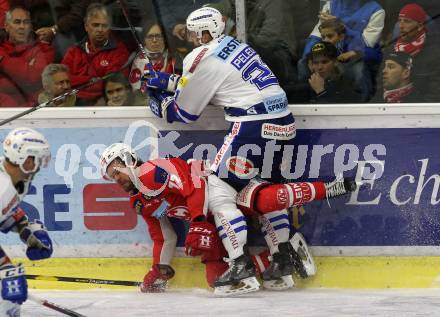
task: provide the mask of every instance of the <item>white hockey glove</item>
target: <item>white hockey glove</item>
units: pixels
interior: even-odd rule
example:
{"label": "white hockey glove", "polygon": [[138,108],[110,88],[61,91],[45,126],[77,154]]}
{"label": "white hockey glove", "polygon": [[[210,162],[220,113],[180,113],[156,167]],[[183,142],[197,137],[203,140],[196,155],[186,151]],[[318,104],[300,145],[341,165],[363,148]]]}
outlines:
{"label": "white hockey glove", "polygon": [[26,251],[27,257],[31,260],[39,260],[49,258],[52,254],[53,251],[52,242],[46,229],[41,221],[37,220],[30,222],[19,232],[20,238],[28,247]]}

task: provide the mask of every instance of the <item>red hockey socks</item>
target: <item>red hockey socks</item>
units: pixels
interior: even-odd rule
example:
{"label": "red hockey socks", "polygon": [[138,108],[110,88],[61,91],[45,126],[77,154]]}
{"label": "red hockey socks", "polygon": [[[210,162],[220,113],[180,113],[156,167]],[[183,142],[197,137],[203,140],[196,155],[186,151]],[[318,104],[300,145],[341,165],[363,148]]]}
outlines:
{"label": "red hockey socks", "polygon": [[255,209],[261,213],[266,213],[278,210],[282,210],[294,206],[302,205],[314,200],[321,200],[326,197],[325,193],[326,193],[325,187],[323,182],[301,182],[297,183],[277,184],[272,184],[263,188],[258,192],[255,203]]}

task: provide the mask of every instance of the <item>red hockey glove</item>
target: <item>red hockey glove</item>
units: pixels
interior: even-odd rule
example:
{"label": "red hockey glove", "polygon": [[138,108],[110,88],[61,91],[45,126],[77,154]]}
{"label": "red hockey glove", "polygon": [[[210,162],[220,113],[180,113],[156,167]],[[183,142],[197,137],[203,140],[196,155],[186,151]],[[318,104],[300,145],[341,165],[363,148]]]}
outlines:
{"label": "red hockey glove", "polygon": [[175,273],[174,269],[171,266],[163,264],[155,264],[145,276],[143,282],[140,287],[141,292],[148,293],[155,293],[164,292],[166,288],[167,282],[170,279],[174,277]]}
{"label": "red hockey glove", "polygon": [[203,254],[208,251],[210,251],[213,247],[217,245],[217,241],[215,241],[219,239],[216,229],[214,225],[206,221],[201,221],[197,222],[191,222],[185,243],[185,251],[186,255],[194,256],[198,256]]}

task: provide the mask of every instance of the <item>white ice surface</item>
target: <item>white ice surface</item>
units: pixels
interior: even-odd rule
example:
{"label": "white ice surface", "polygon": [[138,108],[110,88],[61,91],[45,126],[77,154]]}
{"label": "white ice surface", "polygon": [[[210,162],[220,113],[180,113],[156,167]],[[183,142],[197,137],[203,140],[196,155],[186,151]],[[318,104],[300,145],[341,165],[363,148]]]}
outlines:
{"label": "white ice surface", "polygon": [[[43,291],[29,290],[34,295],[70,309],[89,317],[95,316],[116,317],[120,316],[177,317],[214,316],[218,317],[233,316],[267,316],[280,317],[284,316],[307,317],[356,317],[379,316],[387,317],[428,316],[440,316],[440,289],[379,290],[304,289],[285,292],[274,292],[262,291],[233,298],[216,298],[210,291],[202,289],[192,289],[190,290],[171,290],[166,293],[158,294],[142,294],[136,291],[93,290],[89,291]],[[52,310],[28,300],[22,307],[22,316],[65,316]]]}

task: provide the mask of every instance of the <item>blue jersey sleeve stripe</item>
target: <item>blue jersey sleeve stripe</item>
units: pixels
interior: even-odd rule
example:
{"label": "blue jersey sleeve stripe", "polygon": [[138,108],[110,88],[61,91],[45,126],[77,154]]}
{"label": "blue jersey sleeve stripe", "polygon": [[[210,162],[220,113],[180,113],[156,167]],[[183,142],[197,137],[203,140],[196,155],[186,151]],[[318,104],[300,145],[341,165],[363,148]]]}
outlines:
{"label": "blue jersey sleeve stripe", "polygon": [[167,121],[170,122],[175,122],[190,123],[197,120],[199,117],[198,115],[194,115],[190,114],[179,108],[179,107],[175,101],[174,100],[172,104],[168,106],[167,113]]}

